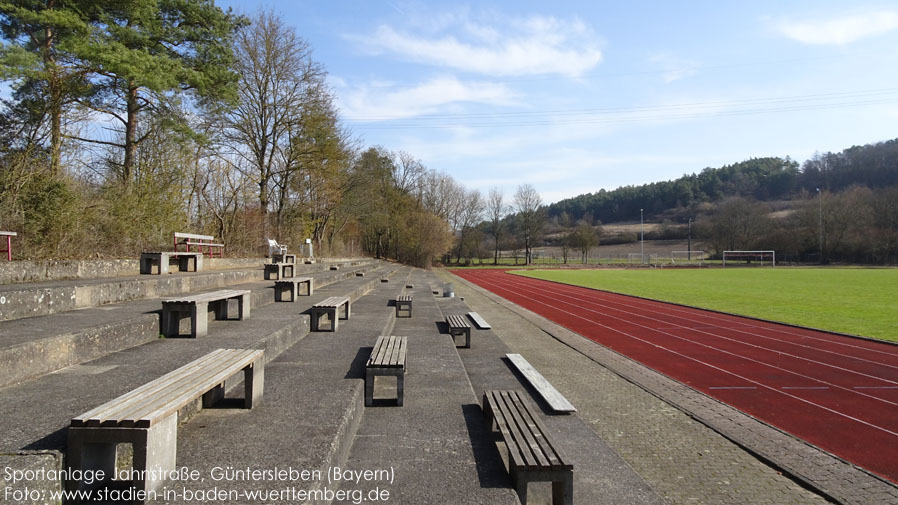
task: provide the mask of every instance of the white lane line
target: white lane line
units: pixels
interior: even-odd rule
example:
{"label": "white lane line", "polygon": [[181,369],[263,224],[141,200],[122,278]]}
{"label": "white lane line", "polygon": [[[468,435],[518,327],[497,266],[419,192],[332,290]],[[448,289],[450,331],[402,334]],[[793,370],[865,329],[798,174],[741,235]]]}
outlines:
{"label": "white lane line", "polygon": [[[873,400],[898,406],[897,403],[835,384],[821,378],[794,371],[787,367],[795,363],[787,363],[780,365],[759,359],[753,359],[734,350],[730,351],[715,346],[710,343],[705,343],[690,339],[673,333],[637,323],[635,319],[664,322],[656,318],[615,307],[614,305],[619,305],[628,309],[640,310],[638,308],[619,302],[604,300],[600,303],[592,299],[572,295],[560,288],[545,290],[556,296],[556,302],[574,306],[596,314],[616,319],[687,342],[773,368],[807,379],[828,384],[835,387],[867,397]],[[761,350],[774,355],[779,355],[797,360],[809,362],[838,370],[889,383],[896,384],[894,380],[861,372],[833,364],[811,359],[725,336],[702,330],[692,330],[717,339]],[[560,298],[566,298],[630,316],[631,319],[616,316],[564,301]],[[517,286],[521,289],[530,288],[524,279],[518,276]],[[680,325],[681,330],[690,329],[686,326]]]}
{"label": "white lane line", "polygon": [[898,386],[856,386],[852,388],[855,389],[898,389]]}
{"label": "white lane line", "polygon": [[[898,437],[898,433],[889,429],[832,408],[780,390],[775,387],[739,374],[688,355],[606,325],[600,322],[569,311],[561,307],[554,306],[539,299],[524,295],[521,291],[535,293],[544,296],[544,292],[537,292],[531,289],[516,291],[509,288],[507,283],[500,284],[488,281],[481,277],[481,282],[492,286],[500,291],[509,291],[515,296],[530,300],[535,303],[549,307],[574,317],[648,345],[729,375],[746,382],[757,384],[761,388],[781,394],[802,403],[812,406],[893,436]],[[586,309],[589,312],[602,313]],[[608,316],[614,319],[621,319],[612,316]],[[496,290],[490,290],[497,294]]]}
{"label": "white lane line", "polygon": [[744,386],[740,387],[734,386],[717,386],[715,387],[713,386],[708,388],[711,390],[755,390],[758,388],[755,386]]}
{"label": "white lane line", "polygon": [[798,386],[794,387],[782,386],[782,389],[787,390],[825,390],[829,389],[829,387],[823,386],[819,387],[813,386]]}

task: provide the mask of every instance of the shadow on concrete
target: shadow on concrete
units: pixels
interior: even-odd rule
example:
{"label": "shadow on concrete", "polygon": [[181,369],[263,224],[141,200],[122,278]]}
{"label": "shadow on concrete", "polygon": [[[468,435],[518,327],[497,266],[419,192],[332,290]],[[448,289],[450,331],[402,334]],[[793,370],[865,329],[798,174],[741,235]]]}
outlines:
{"label": "shadow on concrete", "polygon": [[360,347],[350,364],[349,368],[344,376],[345,379],[358,379],[365,380],[365,366],[370,355],[373,350],[373,346]]}
{"label": "shadow on concrete", "polygon": [[22,450],[59,450],[64,451],[66,446],[68,426],[57,430],[23,447]]}
{"label": "shadow on concrete", "polygon": [[499,435],[493,433],[487,423],[481,408],[479,404],[465,404],[461,406],[473,452],[480,488],[507,488],[511,486],[511,482],[496,444]]}

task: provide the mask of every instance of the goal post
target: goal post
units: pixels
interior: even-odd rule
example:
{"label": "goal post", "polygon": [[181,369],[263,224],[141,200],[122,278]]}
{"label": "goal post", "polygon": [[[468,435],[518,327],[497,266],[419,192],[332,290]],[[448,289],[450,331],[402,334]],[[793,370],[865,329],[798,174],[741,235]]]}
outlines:
{"label": "goal post", "polygon": [[768,266],[775,267],[776,263],[775,250],[731,250],[729,251],[724,251],[722,257],[722,266],[726,267],[728,263],[732,266],[740,265],[745,266]]}

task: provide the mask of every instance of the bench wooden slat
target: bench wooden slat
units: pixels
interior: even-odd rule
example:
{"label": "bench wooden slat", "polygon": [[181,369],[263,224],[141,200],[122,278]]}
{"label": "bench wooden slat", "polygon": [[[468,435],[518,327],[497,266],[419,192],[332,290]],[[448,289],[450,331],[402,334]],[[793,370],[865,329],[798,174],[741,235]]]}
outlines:
{"label": "bench wooden slat", "polygon": [[220,290],[212,292],[204,293],[171,299],[164,299],[162,303],[197,303],[213,301],[245,295],[250,293],[250,290]]}
{"label": "bench wooden slat", "polygon": [[244,356],[244,361],[236,362],[207,376],[201,377],[193,377],[193,382],[167,396],[161,406],[150,411],[151,405],[137,411],[127,418],[121,420],[120,425],[127,426],[131,425],[141,427],[148,427],[158,420],[166,417],[179,410],[191,401],[217,385],[222,384],[230,377],[250,364],[253,360],[246,361]]}
{"label": "bench wooden slat", "polygon": [[135,389],[72,419],[73,426],[91,421],[96,422],[102,417],[103,421],[122,408],[126,408],[129,402],[138,401],[152,394],[159,389],[193,372],[193,370],[220,359],[224,349],[218,349],[159,378]]}
{"label": "bench wooden slat", "polygon": [[334,308],[338,307],[343,304],[349,302],[349,297],[344,296],[340,297],[334,296],[325,299],[313,305],[314,308]]}
{"label": "bench wooden slat", "polygon": [[446,315],[446,321],[448,325],[452,328],[470,328],[470,324],[461,316],[457,315]]}
{"label": "bench wooden slat", "polygon": [[156,421],[181,408],[193,399],[211,389],[258,359],[264,351],[249,349],[220,349],[213,352],[115,399],[72,419],[72,426],[126,426],[149,427]]}
{"label": "bench wooden slat", "polygon": [[214,236],[195,234],[186,233],[178,232],[174,232],[173,234],[175,238],[195,239],[198,240],[213,240]]}
{"label": "bench wooden slat", "polygon": [[493,411],[493,416],[508,447],[510,458],[515,466],[528,470],[571,470],[574,466],[565,462],[563,457],[548,438],[545,427],[521,394],[516,391],[485,391],[484,396]]}
{"label": "bench wooden slat", "polygon": [[536,467],[542,462],[544,466],[548,466],[548,461],[539,461],[537,458],[537,451],[533,451],[535,443],[531,444],[527,439],[525,433],[528,431],[525,424],[520,421],[519,416],[516,415],[516,411],[507,391],[502,391],[499,395],[500,409],[504,414],[506,422],[506,427],[508,431],[506,435],[506,441],[507,445],[510,439],[515,447],[520,454],[522,462],[520,465],[529,468]]}
{"label": "bench wooden slat", "polygon": [[559,460],[556,456],[553,448],[548,445],[540,427],[537,425],[533,415],[527,408],[523,407],[523,399],[518,395],[509,395],[507,397],[509,402],[514,406],[512,413],[514,419],[523,434],[527,445],[534,455],[537,461],[536,467],[555,466],[559,465]]}
{"label": "bench wooden slat", "polygon": [[553,411],[560,412],[576,412],[576,408],[541,374],[521,355],[509,353],[505,355],[543,398]]}
{"label": "bench wooden slat", "polygon": [[380,336],[377,340],[366,365],[368,367],[401,368],[405,367],[407,341],[407,337],[395,336]]}
{"label": "bench wooden slat", "polygon": [[145,385],[149,387],[140,395],[129,394],[127,400],[114,405],[106,412],[102,412],[88,421],[85,425],[132,425],[140,421],[142,425],[150,426],[156,419],[139,419],[143,413],[151,411],[161,402],[170,400],[171,396],[182,390],[172,390],[172,385],[187,381],[196,382],[196,375],[201,374],[213,373],[232,360],[236,360],[240,370],[253,360],[246,360],[246,355],[257,354],[252,350],[218,350],[210,360],[197,360],[188,364],[181,368]]}

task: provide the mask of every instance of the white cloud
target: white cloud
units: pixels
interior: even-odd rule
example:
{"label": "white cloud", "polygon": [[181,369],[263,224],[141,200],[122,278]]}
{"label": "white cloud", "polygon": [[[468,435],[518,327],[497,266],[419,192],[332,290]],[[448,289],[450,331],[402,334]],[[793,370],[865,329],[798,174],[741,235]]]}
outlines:
{"label": "white cloud", "polygon": [[661,68],[662,72],[662,78],[666,84],[695,75],[699,66],[697,62],[691,60],[680,58],[668,53],[662,53],[651,56],[649,60],[651,63]]}
{"label": "white cloud", "polygon": [[381,25],[371,35],[347,37],[363,44],[365,49],[375,54],[391,54],[418,63],[494,76],[514,76],[555,74],[576,77],[593,68],[601,61],[602,55],[597,39],[589,28],[579,20],[563,20],[552,17],[533,17],[521,20],[504,20],[492,26],[457,16],[452,24],[438,34],[419,35],[399,31],[390,26]]}
{"label": "white cloud", "polygon": [[452,77],[434,79],[412,87],[392,86],[386,84],[365,86],[353,89],[342,89],[338,101],[342,112],[347,119],[358,122],[370,122],[403,119],[439,111],[446,106],[454,104],[473,103],[497,106],[509,106],[516,105],[516,94],[505,85],[486,82],[464,82]]}
{"label": "white cloud", "polygon": [[881,11],[823,19],[798,21],[786,20],[775,23],[775,28],[786,37],[806,44],[819,45],[845,45],[863,38],[882,34],[893,30],[898,29],[898,12],[892,11]]}

